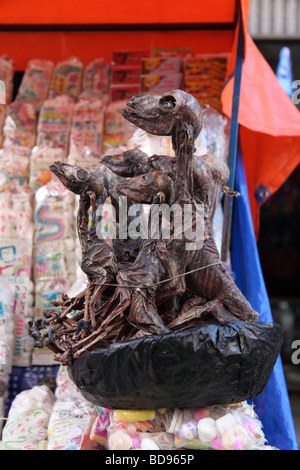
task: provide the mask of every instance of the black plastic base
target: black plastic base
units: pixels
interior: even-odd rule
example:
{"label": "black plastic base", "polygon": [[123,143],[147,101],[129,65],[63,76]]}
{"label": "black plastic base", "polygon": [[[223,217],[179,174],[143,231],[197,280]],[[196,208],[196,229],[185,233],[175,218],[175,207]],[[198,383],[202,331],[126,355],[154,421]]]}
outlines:
{"label": "black plastic base", "polygon": [[69,370],[70,376],[85,398],[94,404],[111,409],[149,409],[171,407],[183,408],[188,407],[231,404],[252,399],[262,392],[268,381],[280,352],[283,338],[283,330],[278,324],[258,322],[256,323],[236,321],[218,325],[205,325],[163,335],[149,335],[136,340],[112,344],[108,349],[99,349],[86,353],[77,359]]}

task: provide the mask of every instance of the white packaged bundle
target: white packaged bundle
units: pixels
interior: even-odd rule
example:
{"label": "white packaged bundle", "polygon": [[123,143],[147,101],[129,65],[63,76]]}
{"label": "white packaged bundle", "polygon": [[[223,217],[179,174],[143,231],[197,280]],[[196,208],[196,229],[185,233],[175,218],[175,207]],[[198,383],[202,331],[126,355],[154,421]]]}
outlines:
{"label": "white packaged bundle", "polygon": [[3,450],[39,450],[42,442],[47,438],[48,426],[50,417],[55,401],[55,397],[52,391],[46,385],[36,386],[29,390],[26,390],[18,394],[13,401],[8,414],[8,418],[3,430]]}

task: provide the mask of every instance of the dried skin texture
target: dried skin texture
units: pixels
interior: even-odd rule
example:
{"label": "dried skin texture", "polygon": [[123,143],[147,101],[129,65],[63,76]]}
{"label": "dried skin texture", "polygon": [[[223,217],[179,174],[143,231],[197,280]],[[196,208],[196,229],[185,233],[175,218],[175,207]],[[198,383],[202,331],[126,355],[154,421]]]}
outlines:
{"label": "dried skin texture", "polygon": [[[77,223],[78,234],[82,250],[82,269],[87,275],[90,285],[72,300],[65,294],[60,301],[52,302],[55,307],[60,307],[60,312],[49,310],[44,313],[45,319],[30,323],[30,333],[38,348],[46,346],[55,352],[55,359],[64,364],[68,364],[85,352],[119,341],[137,338],[145,334],[164,334],[171,330],[178,330],[205,323],[220,323],[236,319],[255,322],[259,317],[232,280],[220,261],[218,252],[213,238],[211,225],[219,198],[222,191],[233,196],[238,194],[226,186],[229,175],[228,165],[211,155],[193,156],[194,142],[201,129],[202,121],[199,103],[191,96],[178,89],[162,95],[149,95],[134,97],[128,101],[128,108],[123,111],[124,118],[153,135],[171,135],[176,158],[160,155],[148,156],[138,149],[130,150],[119,155],[102,157],[100,164],[87,170],[58,162],[50,167],[67,188],[80,196]],[[184,206],[189,203],[194,209],[189,223],[190,233],[195,233],[195,227],[200,219],[203,229],[203,246],[197,249],[186,251],[186,243],[191,241],[183,227],[176,227],[176,210],[171,219],[171,237],[164,239],[161,224],[157,236],[149,239],[127,240],[118,240],[112,245],[97,236],[97,209],[109,196],[116,210],[117,222],[121,216],[118,210],[118,195],[127,195],[129,205],[134,203],[175,205],[179,215],[183,216]],[[204,204],[204,214],[199,215],[195,209],[198,203]],[[129,178],[116,184],[112,174]],[[91,227],[89,230],[89,211],[91,207],[92,211]]]}

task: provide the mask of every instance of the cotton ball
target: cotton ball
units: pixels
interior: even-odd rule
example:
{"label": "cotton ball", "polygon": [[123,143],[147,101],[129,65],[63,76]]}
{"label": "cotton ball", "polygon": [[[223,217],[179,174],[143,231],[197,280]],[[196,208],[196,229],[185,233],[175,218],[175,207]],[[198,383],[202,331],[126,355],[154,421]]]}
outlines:
{"label": "cotton ball", "polygon": [[235,425],[230,428],[227,429],[222,436],[221,439],[223,447],[226,450],[244,450],[248,440],[248,435],[247,431],[243,426],[239,425]]}
{"label": "cotton ball", "polygon": [[144,438],[143,440],[142,438],[141,444],[140,446],[141,450],[159,450],[159,446],[157,445],[153,439],[149,438]]}
{"label": "cotton ball", "polygon": [[217,437],[218,433],[217,429],[216,422],[213,418],[204,418],[199,421],[197,426],[198,430],[198,436],[200,441],[205,444],[209,444],[210,443]]}
{"label": "cotton ball", "polygon": [[124,431],[120,429],[114,432],[110,435],[108,439],[108,443],[109,449],[114,450],[129,450],[132,446],[132,440],[130,436]]}
{"label": "cotton ball", "polygon": [[185,423],[180,426],[178,434],[181,439],[189,440],[193,440],[197,435],[197,421],[192,419],[186,423]]}

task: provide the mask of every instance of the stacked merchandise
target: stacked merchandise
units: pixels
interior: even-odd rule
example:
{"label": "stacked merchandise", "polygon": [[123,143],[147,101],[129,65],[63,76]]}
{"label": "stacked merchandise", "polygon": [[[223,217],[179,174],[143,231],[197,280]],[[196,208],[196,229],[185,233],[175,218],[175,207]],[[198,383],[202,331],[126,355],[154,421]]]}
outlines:
{"label": "stacked merchandise", "polygon": [[227,55],[217,54],[213,56],[201,55],[186,57],[184,61],[184,90],[192,95],[203,105],[209,105],[218,111],[222,113],[222,107],[220,98],[225,79],[228,59]]}
{"label": "stacked merchandise", "polygon": [[8,388],[10,375],[12,367],[12,361],[14,342],[14,335],[13,300],[14,294],[13,289],[9,282],[0,277],[0,435],[3,426],[3,422],[1,418],[5,415],[5,405],[8,395]]}
{"label": "stacked merchandise", "polygon": [[[66,293],[75,281],[75,242],[74,219],[73,215],[74,211],[74,201],[73,194],[65,188],[62,184],[52,181],[41,187],[35,194],[34,234],[33,259],[33,273],[35,285],[35,314],[34,319],[43,318],[43,312],[53,306],[49,303],[53,300],[59,300],[64,293]],[[35,348],[33,352],[32,364],[44,364],[53,363],[53,354],[47,349],[39,349]]]}
{"label": "stacked merchandise", "polygon": [[0,445],[1,450],[105,450],[120,451],[124,450],[169,451],[189,449],[204,450],[275,450],[273,446],[269,446],[263,432],[262,425],[255,412],[253,405],[245,402],[227,406],[211,406],[199,408],[172,408],[141,410],[112,410],[93,405],[83,398],[68,376],[67,368],[60,365],[54,388],[44,385],[36,385],[17,394],[11,405]]}
{"label": "stacked merchandise", "polygon": [[28,187],[14,187],[0,193],[0,202],[1,222],[2,226],[0,238],[1,250],[1,278],[10,283],[13,290],[13,308],[15,331],[15,338],[13,352],[13,364],[17,366],[29,366],[31,363],[32,348],[30,344],[22,339],[27,335],[27,327],[28,323],[33,317],[34,312],[33,307],[34,300],[33,295],[33,284],[31,279],[32,257],[33,227],[33,205],[32,194]]}
{"label": "stacked merchandise", "polygon": [[142,92],[147,93],[149,92],[154,93],[163,93],[169,90],[182,88],[182,59],[180,56],[164,57],[156,57],[148,58],[143,59],[142,66],[141,86]]}
{"label": "stacked merchandise", "polygon": [[124,50],[122,51],[113,51],[112,56],[111,73],[110,96],[112,102],[117,101],[121,101],[129,99],[131,96],[141,93],[142,62],[144,58],[151,56],[151,50]]}
{"label": "stacked merchandise", "polygon": [[78,98],[81,91],[83,70],[83,64],[81,60],[75,57],[69,59],[65,61],[60,62],[55,66],[52,77],[50,82],[49,91],[49,97],[50,99],[54,98],[58,96],[68,96],[71,100],[75,102]]}
{"label": "stacked merchandise", "polygon": [[45,100],[47,99],[49,88],[54,66],[53,62],[44,60],[30,60],[28,63],[15,99],[15,101],[20,102],[31,103],[35,107],[36,111],[40,111],[40,108]]}
{"label": "stacked merchandise", "polygon": [[[33,202],[32,193],[29,187],[30,163],[30,155],[36,139],[36,115],[34,106],[30,102],[22,101],[12,101],[12,85],[11,87],[6,107],[3,128],[2,148],[0,152],[1,179],[0,184],[0,212],[1,226],[0,230],[1,270],[1,281],[9,284],[12,297],[13,338],[12,347],[7,349],[11,354],[6,354],[6,363],[22,367],[31,365],[32,345],[24,341],[27,331],[27,324],[33,317],[34,288],[31,277],[32,261],[33,219]],[[12,62],[6,57],[4,70]],[[12,68],[10,68],[9,80],[12,84]],[[9,336],[7,336],[7,344],[9,344]]]}
{"label": "stacked merchandise", "polygon": [[13,94],[13,89],[14,67],[14,62],[5,54],[0,57],[0,79],[5,85],[5,102],[6,104],[10,104],[12,100]]}

